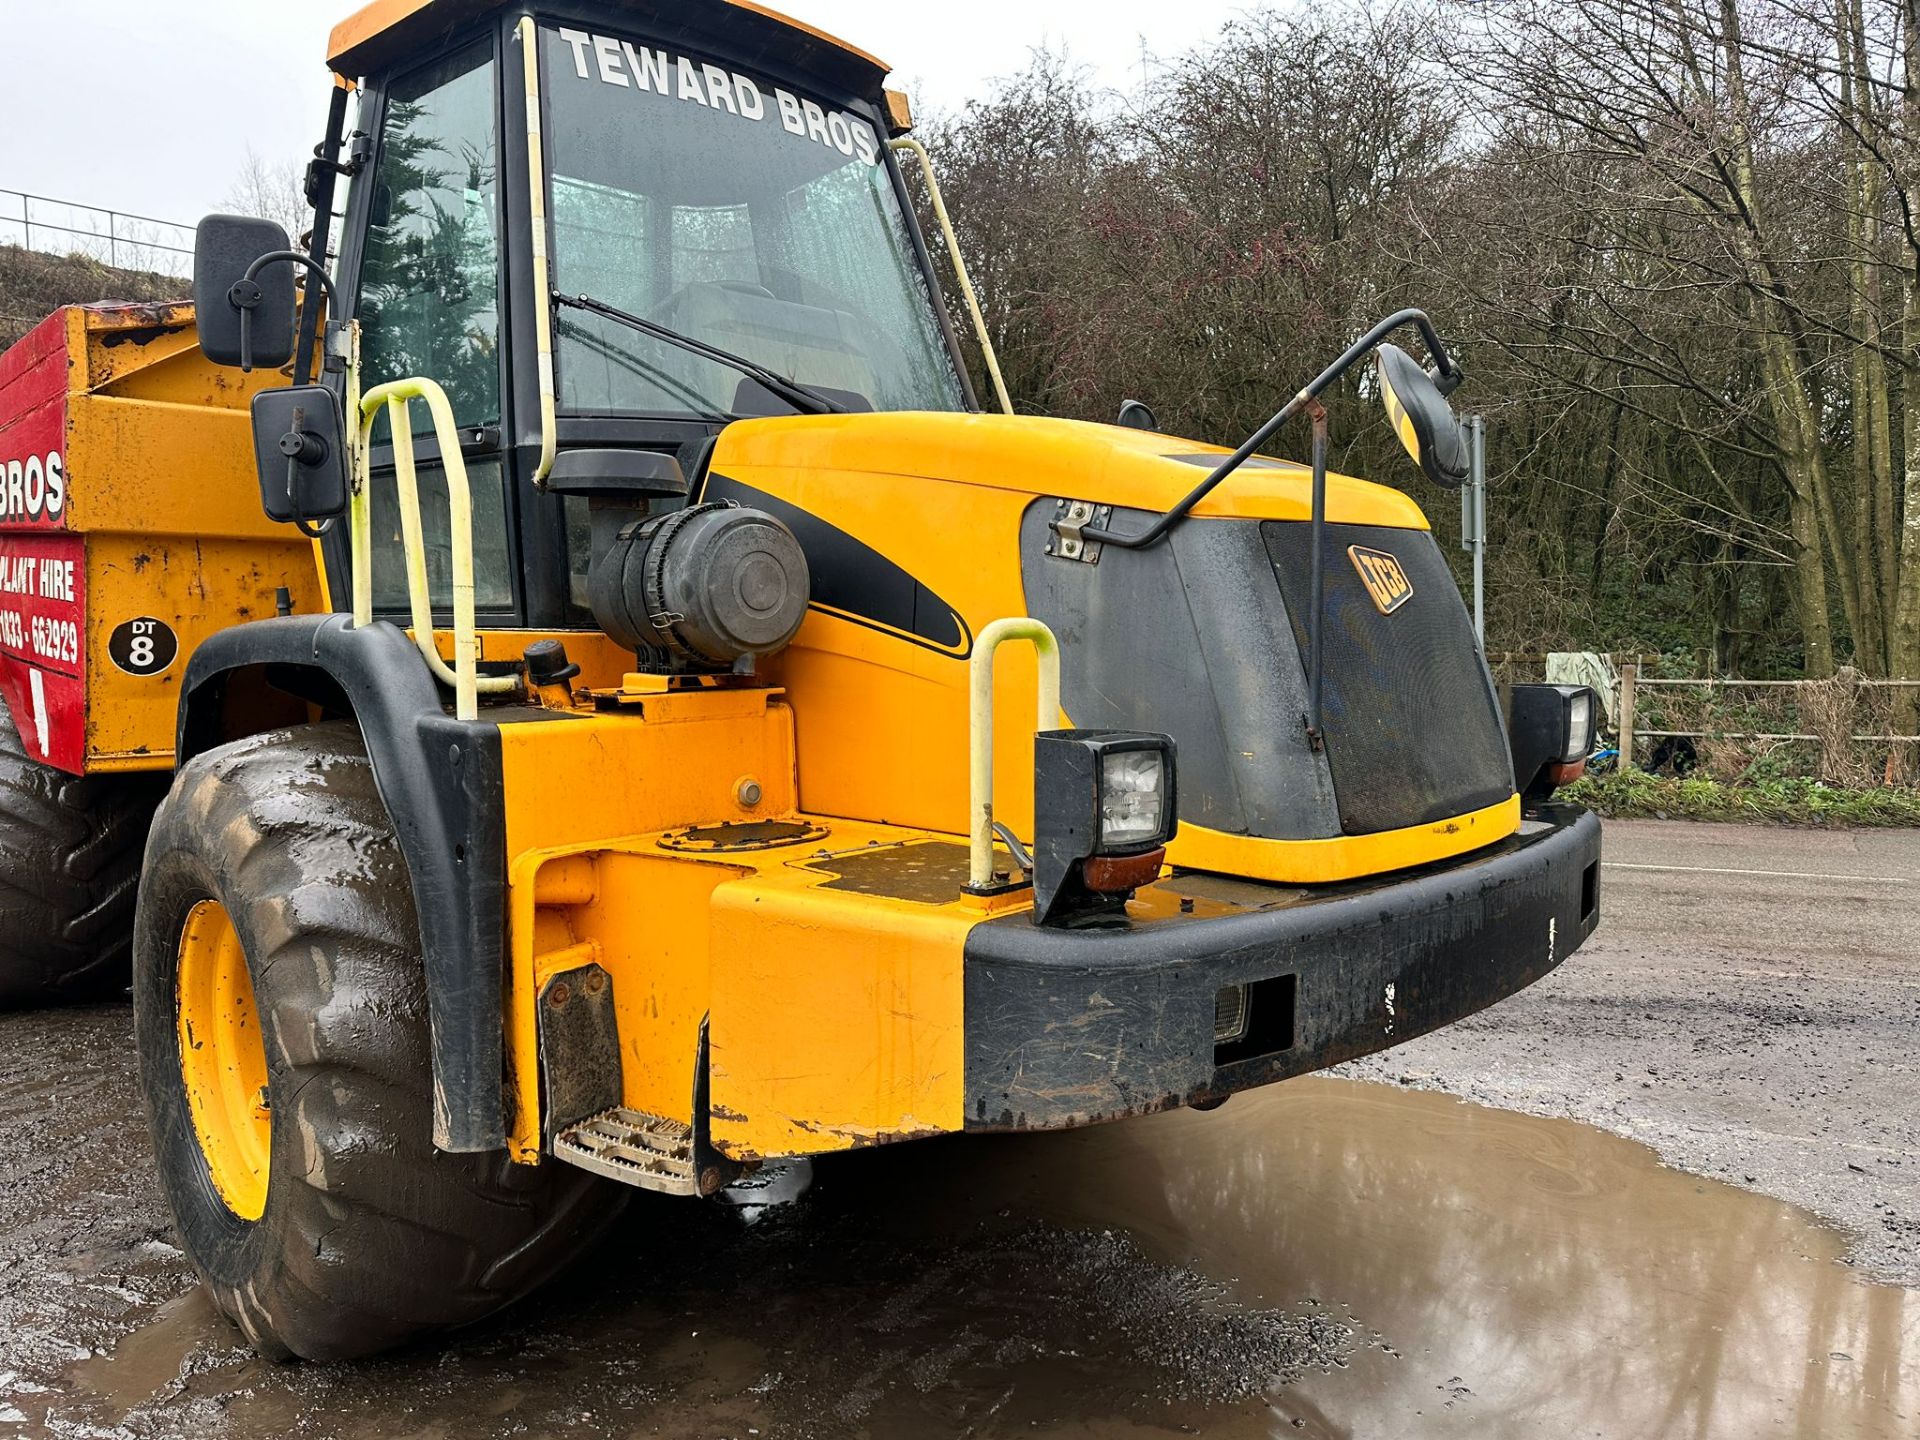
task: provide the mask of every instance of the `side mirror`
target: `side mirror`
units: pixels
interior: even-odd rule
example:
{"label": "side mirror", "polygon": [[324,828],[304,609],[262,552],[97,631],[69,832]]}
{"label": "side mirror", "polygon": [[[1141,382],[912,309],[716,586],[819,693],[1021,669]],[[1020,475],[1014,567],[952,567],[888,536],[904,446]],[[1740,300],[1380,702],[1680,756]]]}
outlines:
{"label": "side mirror", "polygon": [[1122,402],[1116,424],[1122,427],[1157,433],[1160,428],[1155,412],[1146,404],[1137,400],[1129,399]]}
{"label": "side mirror", "polygon": [[215,364],[229,367],[278,369],[292,360],[295,349],[295,277],[292,263],[267,264],[250,283],[246,273],[261,257],[291,250],[286,230],[272,221],[216,214],[201,221],[195,234],[194,289],[198,338],[203,354]]}
{"label": "side mirror", "polygon": [[1402,349],[1385,343],[1378,348],[1377,359],[1383,401],[1396,435],[1416,463],[1433,482],[1448,489],[1459,489],[1468,478],[1469,463],[1466,445],[1454,412],[1436,382]]}
{"label": "side mirror", "polygon": [[340,406],[330,389],[317,385],[278,389],[259,393],[252,402],[254,441],[263,508],[272,520],[302,524],[333,519],[346,513],[348,500],[347,452]]}

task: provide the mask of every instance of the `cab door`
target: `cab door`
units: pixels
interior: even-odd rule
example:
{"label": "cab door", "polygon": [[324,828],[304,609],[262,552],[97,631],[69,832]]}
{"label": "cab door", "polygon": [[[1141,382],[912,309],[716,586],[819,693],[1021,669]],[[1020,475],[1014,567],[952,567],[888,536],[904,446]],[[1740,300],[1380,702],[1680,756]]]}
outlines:
{"label": "cab door", "polygon": [[[503,436],[508,433],[502,237],[505,233],[497,37],[491,30],[439,57],[384,81],[370,97],[377,135],[371,168],[354,186],[341,265],[362,330],[361,387],[418,375],[439,383],[451,401],[472,488],[476,599],[481,628],[513,627],[525,622],[518,527]],[[375,422],[372,438],[372,507],[375,614],[405,622],[409,607],[388,420],[383,414]],[[436,614],[451,613],[452,550],[444,471],[426,407],[415,404],[413,414],[429,582]],[[337,577],[335,595],[348,593]]]}

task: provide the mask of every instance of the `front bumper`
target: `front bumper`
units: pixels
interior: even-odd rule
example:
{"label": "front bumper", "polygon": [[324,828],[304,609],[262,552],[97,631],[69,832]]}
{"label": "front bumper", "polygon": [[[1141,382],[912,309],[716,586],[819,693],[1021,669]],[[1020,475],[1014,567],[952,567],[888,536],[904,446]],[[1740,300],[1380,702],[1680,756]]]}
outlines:
{"label": "front bumper", "polygon": [[[1218,1098],[1391,1047],[1481,1010],[1547,975],[1592,934],[1597,923],[1601,842],[1598,820],[1577,806],[1547,805],[1511,839],[1460,860],[1388,877],[1308,890],[1178,875],[1144,893],[1125,927],[1080,931],[1038,928],[1024,914],[977,926],[967,939],[965,972],[966,1129],[982,1131],[1068,1128]],[[1255,1054],[1214,1046],[1215,999],[1224,987],[1260,983],[1264,1043],[1283,1046]]]}

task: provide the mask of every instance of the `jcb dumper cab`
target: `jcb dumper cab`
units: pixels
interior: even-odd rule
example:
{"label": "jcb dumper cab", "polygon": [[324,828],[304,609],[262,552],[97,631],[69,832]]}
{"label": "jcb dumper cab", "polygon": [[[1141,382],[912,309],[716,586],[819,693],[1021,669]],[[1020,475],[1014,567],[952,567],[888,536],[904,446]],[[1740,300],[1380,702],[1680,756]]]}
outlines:
{"label": "jcb dumper cab", "polygon": [[[1407,448],[1434,477],[1457,484],[1459,436],[1444,396],[1460,372],[1418,311],[1389,316],[1235,451],[1143,430],[981,411],[909,199],[907,117],[871,56],[750,3],[521,6],[477,0],[384,0],[335,34],[333,124],[314,165],[315,235],[300,252],[256,222],[207,221],[195,288],[208,356],[312,379],[253,403],[264,509],[315,538],[329,608],[237,627],[200,645],[182,687],[176,782],[150,840],[136,947],[137,1026],[155,1140],[184,1243],[223,1307],[264,1350],[325,1358],[364,1353],[505,1304],[590,1240],[630,1188],[707,1196],[769,1161],[957,1132],[1062,1128],[1224,1097],[1415,1037],[1545,975],[1588,936],[1597,918],[1598,826],[1549,797],[1586,754],[1590,692],[1522,691],[1507,722],[1421,510],[1394,490],[1325,473],[1323,391],[1370,364]],[[1317,428],[1313,467],[1258,454],[1296,416]],[[1384,341],[1407,326],[1423,336],[1431,370]]]}

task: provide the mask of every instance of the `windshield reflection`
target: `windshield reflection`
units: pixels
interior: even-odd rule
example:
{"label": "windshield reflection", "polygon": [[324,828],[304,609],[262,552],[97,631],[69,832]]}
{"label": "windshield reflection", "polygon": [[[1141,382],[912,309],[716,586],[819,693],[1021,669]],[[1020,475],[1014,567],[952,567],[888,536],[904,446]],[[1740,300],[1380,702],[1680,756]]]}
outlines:
{"label": "windshield reflection", "polygon": [[[965,398],[877,131],[868,120],[742,71],[668,49],[563,27],[543,29],[555,284],[567,294],[585,294],[825,392],[854,398],[849,408],[960,410]],[[588,313],[557,317],[558,378],[562,408],[579,413],[693,415],[791,413],[791,406],[736,370]]]}

